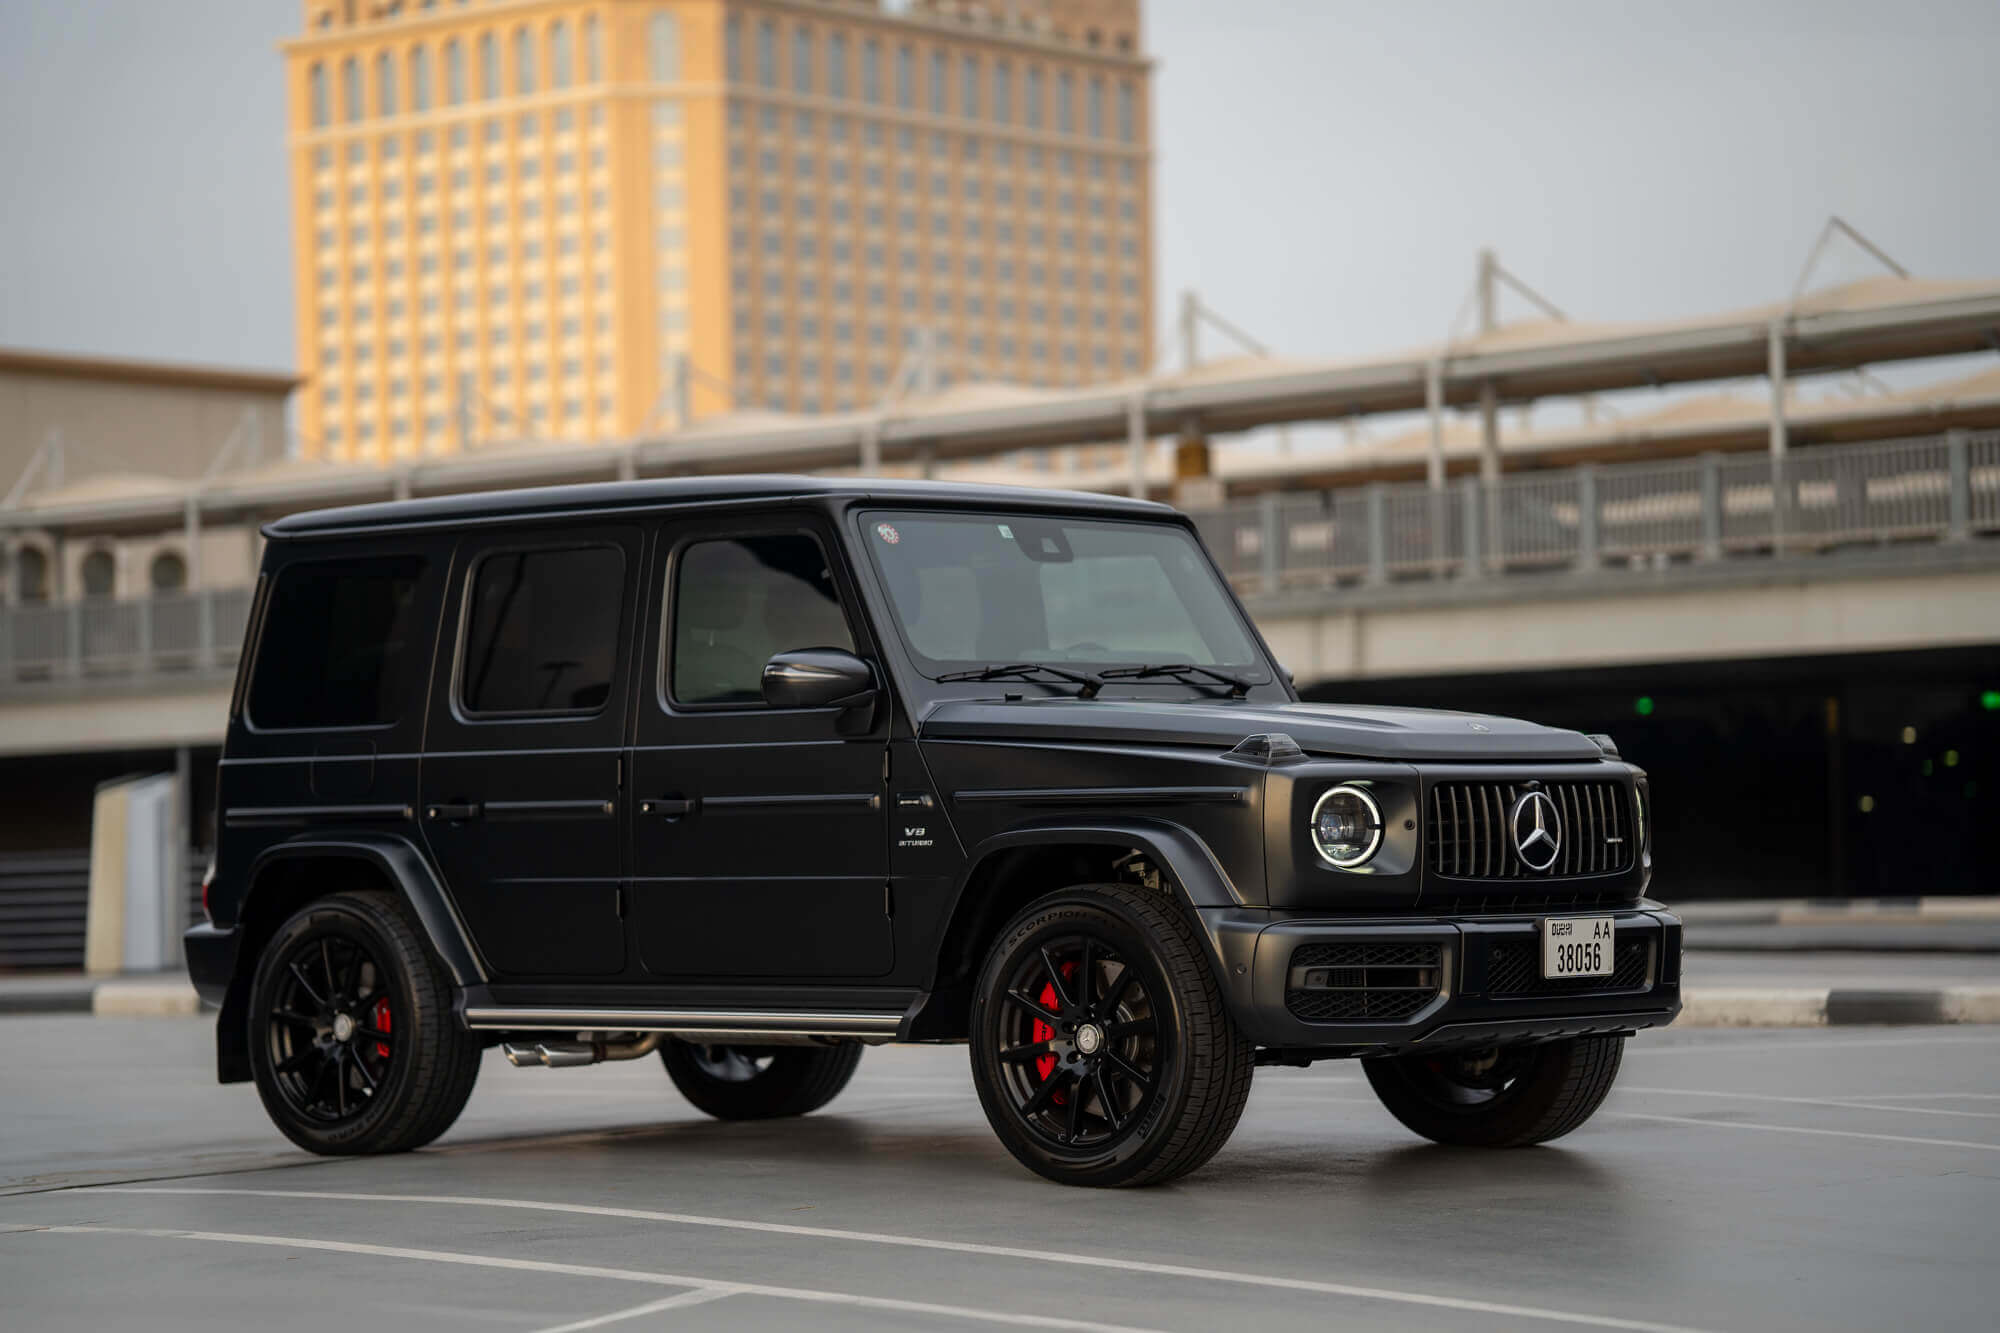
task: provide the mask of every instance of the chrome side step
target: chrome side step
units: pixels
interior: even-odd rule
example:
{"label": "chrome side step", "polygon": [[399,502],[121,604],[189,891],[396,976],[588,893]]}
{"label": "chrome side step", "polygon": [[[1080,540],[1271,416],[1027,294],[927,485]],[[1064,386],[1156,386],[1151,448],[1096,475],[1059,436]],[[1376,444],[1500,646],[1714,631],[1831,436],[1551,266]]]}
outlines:
{"label": "chrome side step", "polygon": [[718,1035],[759,1036],[781,1035],[885,1039],[894,1037],[903,1020],[902,1012],[790,1012],[707,1009],[580,1009],[469,1007],[465,1011],[466,1024],[474,1030],[642,1032],[713,1036]]}

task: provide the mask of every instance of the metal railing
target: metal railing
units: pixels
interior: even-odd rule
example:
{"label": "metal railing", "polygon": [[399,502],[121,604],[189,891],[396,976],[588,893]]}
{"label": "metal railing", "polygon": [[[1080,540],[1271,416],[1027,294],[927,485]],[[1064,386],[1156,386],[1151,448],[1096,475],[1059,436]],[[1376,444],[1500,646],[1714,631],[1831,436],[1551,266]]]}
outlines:
{"label": "metal railing", "polygon": [[10,607],[0,613],[0,686],[138,675],[164,675],[230,668],[240,652],[252,591],[249,587],[231,587],[123,601],[95,600]]}
{"label": "metal railing", "polygon": [[[1855,545],[1923,540],[1952,541],[2000,531],[2000,431],[1799,450],[1775,467],[1769,455],[1708,455],[1687,461],[1591,466],[1517,474],[1488,488],[1472,477],[1435,492],[1422,483],[1385,484],[1315,493],[1278,493],[1192,516],[1234,585],[1250,595],[1358,584],[1531,575],[1547,571],[1806,554]],[[252,590],[240,586],[127,601],[93,601],[0,608],[0,691],[119,676],[163,682],[175,675],[231,668],[240,651]]]}
{"label": "metal railing", "polygon": [[1491,486],[1467,477],[1440,491],[1421,483],[1385,484],[1308,494],[1279,493],[1192,515],[1205,540],[1238,590],[1251,594],[1403,580],[1528,575],[1538,571],[1810,554],[1859,545],[1921,540],[1953,541],[2000,530],[2000,432],[1955,432],[1917,439],[1810,448],[1784,456],[1711,454],[1678,462],[1583,466],[1508,476]]}

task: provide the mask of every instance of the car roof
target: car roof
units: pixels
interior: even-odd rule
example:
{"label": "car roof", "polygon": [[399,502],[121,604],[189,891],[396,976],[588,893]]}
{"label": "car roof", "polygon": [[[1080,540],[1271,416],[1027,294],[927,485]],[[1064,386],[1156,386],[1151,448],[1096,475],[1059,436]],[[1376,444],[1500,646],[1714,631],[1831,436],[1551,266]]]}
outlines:
{"label": "car roof", "polygon": [[1073,491],[968,483],[761,474],[654,479],[505,490],[358,505],[304,512],[273,520],[263,531],[276,539],[414,526],[444,525],[509,517],[531,517],[578,513],[607,513],[750,501],[847,498],[895,503],[970,506],[1001,505],[1160,518],[1173,513],[1172,507],[1151,501]]}

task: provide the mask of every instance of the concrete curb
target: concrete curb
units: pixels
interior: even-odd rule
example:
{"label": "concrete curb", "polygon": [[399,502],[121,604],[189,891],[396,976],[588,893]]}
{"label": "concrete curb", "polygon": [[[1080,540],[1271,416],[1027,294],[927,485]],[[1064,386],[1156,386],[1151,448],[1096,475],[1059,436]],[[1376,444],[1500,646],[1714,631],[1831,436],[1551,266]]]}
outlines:
{"label": "concrete curb", "polygon": [[[1693,987],[1683,991],[1684,1010],[1674,1026],[1710,1028],[1745,1027],[1799,1028],[1860,1025],[2000,1024],[2000,985],[1943,987],[1927,989]],[[98,1017],[145,1018],[184,1018],[205,1012],[195,990],[185,982],[119,980],[64,988],[0,993],[0,1014],[88,1013]]]}

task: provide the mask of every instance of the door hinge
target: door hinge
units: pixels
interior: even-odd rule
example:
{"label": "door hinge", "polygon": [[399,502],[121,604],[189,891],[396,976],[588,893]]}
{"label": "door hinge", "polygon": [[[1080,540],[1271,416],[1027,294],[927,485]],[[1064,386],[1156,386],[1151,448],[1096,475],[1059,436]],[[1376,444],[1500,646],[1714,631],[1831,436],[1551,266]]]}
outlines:
{"label": "door hinge", "polygon": [[620,886],[615,889],[615,905],[617,917],[621,920],[625,919],[626,913],[626,897],[624,888]]}
{"label": "door hinge", "polygon": [[884,890],[884,917],[893,917],[893,888],[890,882],[885,881]]}
{"label": "door hinge", "polygon": [[622,753],[616,760],[615,789],[623,791],[625,767]]}
{"label": "door hinge", "polygon": [[882,755],[882,782],[886,786],[890,780],[891,770],[891,759],[890,750],[885,746]]}

